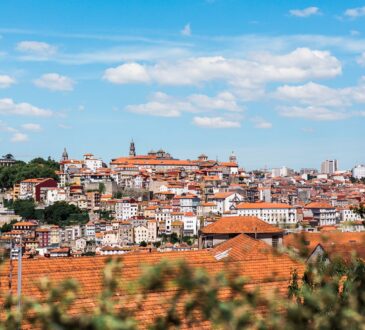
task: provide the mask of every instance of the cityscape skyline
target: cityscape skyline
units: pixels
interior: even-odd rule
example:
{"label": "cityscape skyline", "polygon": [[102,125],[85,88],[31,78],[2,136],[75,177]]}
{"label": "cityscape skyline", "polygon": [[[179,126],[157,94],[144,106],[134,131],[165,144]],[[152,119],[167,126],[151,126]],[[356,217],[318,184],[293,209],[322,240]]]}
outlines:
{"label": "cityscape skyline", "polygon": [[0,28],[0,136],[3,153],[10,152],[20,159],[28,160],[37,156],[59,158],[59,150],[68,145],[71,154],[79,155],[89,150],[106,160],[123,155],[132,136],[141,152],[160,147],[180,158],[191,158],[204,152],[212,158],[227,159],[233,149],[243,167],[248,169],[286,166],[294,168],[319,166],[324,159],[339,159],[342,168],[347,169],[365,162],[360,152],[365,135],[363,131],[365,94],[363,71],[365,48],[362,7],[356,2],[329,4],[324,1],[295,1],[278,4],[264,3],[260,5],[238,1],[178,1],[169,7],[158,1],[142,6],[139,0],[132,3],[111,1],[105,4],[80,1],[72,5],[72,12],[67,3],[34,5],[37,1],[2,1],[0,11],[4,13]]}

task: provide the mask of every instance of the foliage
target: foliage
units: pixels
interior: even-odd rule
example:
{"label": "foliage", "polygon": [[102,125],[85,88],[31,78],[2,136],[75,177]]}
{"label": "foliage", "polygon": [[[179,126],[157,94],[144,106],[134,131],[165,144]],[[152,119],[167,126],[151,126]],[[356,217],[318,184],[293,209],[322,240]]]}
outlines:
{"label": "foliage", "polygon": [[[140,329],[136,320],[137,313],[147,315],[144,303],[146,297],[152,292],[169,291],[169,296],[162,299],[166,307],[164,313],[156,315],[149,328],[154,329],[201,328],[208,320],[214,329],[270,329],[274,330],[285,329],[363,329],[365,322],[365,264],[354,260],[339,272],[337,266],[313,264],[309,268],[302,280],[294,270],[288,288],[288,298],[279,294],[262,296],[258,291],[249,290],[245,285],[246,281],[233,273],[220,273],[212,275],[205,271],[191,267],[185,262],[176,263],[163,261],[145,269],[138,281],[129,287],[129,293],[134,294],[141,303],[125,305],[119,293],[123,281],[119,281],[122,264],[115,258],[110,260],[104,271],[103,290],[100,295],[95,310],[87,314],[76,315],[68,313],[79,292],[76,281],[68,280],[54,286],[47,280],[41,280],[40,288],[47,298],[43,302],[23,296],[21,311],[17,307],[17,300],[13,297],[8,297],[4,306],[6,313],[0,320],[0,329],[13,329],[20,328],[21,322],[27,322],[31,328],[54,329]],[[221,292],[229,292],[223,300]]]}
{"label": "foliage", "polygon": [[104,194],[106,190],[105,184],[102,182],[100,182],[99,185],[98,190],[100,194]]}
{"label": "foliage", "polygon": [[108,220],[112,220],[113,219],[112,212],[113,211],[101,210],[97,213],[99,213],[100,219]]}
{"label": "foliage", "polygon": [[53,204],[45,208],[44,213],[44,221],[48,224],[53,224],[62,227],[75,224],[82,224],[86,223],[89,219],[88,213],[83,211],[75,205],[68,203],[64,201],[60,201]]}
{"label": "foliage", "polygon": [[1,226],[0,229],[0,233],[10,232],[12,229],[12,225],[17,222],[17,220],[13,220],[9,223],[6,223]]}
{"label": "foliage", "polygon": [[49,158],[46,160],[42,158],[35,158],[28,163],[18,162],[14,166],[0,168],[0,189],[7,189],[12,188],[14,184],[18,183],[23,180],[33,178],[53,178],[58,180],[58,175],[54,172],[59,169],[59,164],[53,160]]}
{"label": "foliage", "polygon": [[142,241],[141,243],[140,241],[140,247],[147,247],[147,242],[146,241]]}
{"label": "foliage", "polygon": [[113,198],[117,199],[121,199],[123,197],[123,193],[120,191],[118,191],[113,194]]}
{"label": "foliage", "polygon": [[16,215],[18,215],[25,219],[36,219],[35,203],[33,199],[27,199],[23,200],[17,199],[19,200],[14,201],[12,206]]}
{"label": "foliage", "polygon": [[361,204],[357,207],[355,207],[351,210],[355,213],[358,214],[361,218],[365,220],[365,205],[363,204]]}

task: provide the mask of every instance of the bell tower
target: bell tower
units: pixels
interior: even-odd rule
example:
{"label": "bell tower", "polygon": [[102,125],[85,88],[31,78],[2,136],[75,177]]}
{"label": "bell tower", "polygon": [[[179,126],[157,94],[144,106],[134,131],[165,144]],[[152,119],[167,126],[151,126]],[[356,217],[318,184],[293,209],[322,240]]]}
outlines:
{"label": "bell tower", "polygon": [[134,157],[136,156],[135,145],[133,139],[132,139],[130,143],[129,154],[130,157]]}

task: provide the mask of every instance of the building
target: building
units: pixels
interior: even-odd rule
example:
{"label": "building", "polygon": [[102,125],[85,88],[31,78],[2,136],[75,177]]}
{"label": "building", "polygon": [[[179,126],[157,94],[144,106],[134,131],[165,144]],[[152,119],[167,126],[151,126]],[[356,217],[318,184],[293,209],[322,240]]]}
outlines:
{"label": "building", "polygon": [[332,160],[325,160],[321,165],[321,173],[324,174],[332,174],[338,171],[338,163],[336,159]]}
{"label": "building", "polygon": [[365,165],[356,165],[352,170],[352,176],[356,179],[360,179],[365,178]]}
{"label": "building", "polygon": [[244,200],[243,196],[238,193],[232,192],[219,192],[209,197],[209,201],[215,203],[216,205],[216,211],[222,214],[229,212],[235,211],[237,205]]}
{"label": "building", "polygon": [[134,242],[137,244],[144,242],[148,243],[149,231],[147,227],[142,225],[137,225],[139,226],[134,227]]}
{"label": "building", "polygon": [[223,217],[208,226],[202,228],[199,232],[199,248],[210,248],[228,240],[229,239],[241,234],[245,234],[253,238],[261,240],[274,247],[282,244],[282,242],[284,231],[277,227],[273,226],[254,216],[233,216],[229,217]]}
{"label": "building", "polygon": [[306,210],[310,210],[312,212],[313,220],[313,225],[319,226],[334,225],[337,223],[336,209],[332,206],[329,204],[325,202],[314,202],[307,204],[305,207]]}
{"label": "building", "polygon": [[20,182],[19,199],[28,199],[33,198],[36,202],[40,202],[41,200],[41,196],[42,188],[56,188],[57,186],[57,181],[52,178],[33,178],[35,179],[30,179],[24,180]]}
{"label": "building", "polygon": [[296,209],[289,205],[282,203],[270,203],[266,202],[248,203],[243,203],[237,204],[237,215],[242,216],[255,216],[266,222],[274,225],[291,224],[297,224],[297,214]]}

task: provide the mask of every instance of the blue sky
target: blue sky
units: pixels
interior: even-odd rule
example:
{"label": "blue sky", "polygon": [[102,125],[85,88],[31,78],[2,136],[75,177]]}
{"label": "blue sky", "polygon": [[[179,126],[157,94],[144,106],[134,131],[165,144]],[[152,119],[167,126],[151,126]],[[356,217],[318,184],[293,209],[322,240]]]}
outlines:
{"label": "blue sky", "polygon": [[28,1],[4,0],[0,2],[1,19],[0,24],[0,141],[2,153],[12,152],[17,158],[27,160],[37,156],[51,156],[58,159],[65,146],[71,156],[79,159],[84,152],[92,152],[106,161],[127,154],[130,138],[134,139],[138,153],[145,153],[152,149],[164,148],[176,157],[194,159],[202,152],[224,161],[234,150],[242,167],[249,168],[288,166],[296,168],[319,166],[323,159],[337,158],[342,169],[365,162],[363,148],[365,137],[365,1],[242,1],[238,0],[124,1]]}

